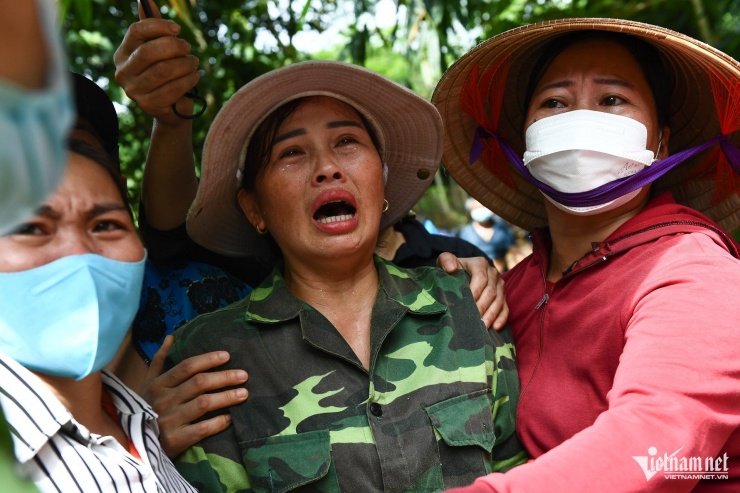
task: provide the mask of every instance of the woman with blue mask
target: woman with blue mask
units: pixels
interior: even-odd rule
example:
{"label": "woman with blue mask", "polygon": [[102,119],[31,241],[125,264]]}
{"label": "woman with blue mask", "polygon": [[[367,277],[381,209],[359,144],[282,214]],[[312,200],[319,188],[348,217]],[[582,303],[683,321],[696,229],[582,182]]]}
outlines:
{"label": "woman with blue mask", "polygon": [[103,155],[85,145],[72,145],[67,173],[54,193],[37,210],[34,216],[0,240],[0,370],[0,402],[12,430],[19,469],[33,481],[40,491],[196,491],[179,476],[159,445],[156,416],[148,405],[103,368],[113,359],[137,311],[146,254],[136,232],[126,197],[125,183],[120,182],[116,167]]}
{"label": "woman with blue mask", "polygon": [[740,252],[729,231],[740,227],[740,112],[740,64],[727,55],[691,38],[660,27],[614,19],[562,19],[511,30],[482,43],[455,63],[440,81],[433,98],[444,119],[447,135],[443,163],[457,182],[491,211],[532,233],[535,252],[504,275],[522,391],[517,412],[517,432],[534,460],[507,473],[483,477],[464,491],[570,492],[575,491],[738,491],[740,487],[740,347],[737,343],[737,326],[740,319]]}

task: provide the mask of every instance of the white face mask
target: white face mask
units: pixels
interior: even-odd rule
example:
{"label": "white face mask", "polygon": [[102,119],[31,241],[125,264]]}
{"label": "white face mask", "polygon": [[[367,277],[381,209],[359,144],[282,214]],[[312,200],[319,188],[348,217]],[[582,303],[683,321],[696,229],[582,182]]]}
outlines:
{"label": "white face mask", "polygon": [[[558,191],[566,193],[586,192],[619,179],[633,175],[654,162],[653,152],[647,149],[647,127],[632,118],[590,110],[575,110],[542,119],[530,125],[526,132],[526,144],[527,150],[524,154],[524,163],[534,177]],[[546,198],[559,208],[577,215],[591,215],[613,209],[629,201],[639,193],[638,189],[609,202],[588,207],[569,207],[557,202],[545,194]]]}
{"label": "white face mask", "polygon": [[492,220],[494,216],[492,211],[488,209],[483,207],[479,207],[470,211],[471,220],[481,223],[487,222]]}

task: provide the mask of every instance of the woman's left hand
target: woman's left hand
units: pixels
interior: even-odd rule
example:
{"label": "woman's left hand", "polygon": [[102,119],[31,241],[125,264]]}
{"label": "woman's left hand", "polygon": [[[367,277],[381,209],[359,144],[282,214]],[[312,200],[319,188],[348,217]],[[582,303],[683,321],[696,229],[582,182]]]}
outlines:
{"label": "woman's left hand", "polygon": [[211,371],[229,360],[229,354],[224,351],[206,353],[188,358],[162,374],[164,361],[174,342],[174,337],[168,334],[161,347],[152,359],[142,395],[147,400],[158,415],[161,445],[166,454],[173,460],[188,448],[203,439],[227,428],[231,423],[231,417],[228,412],[203,420],[202,416],[209,412],[219,410],[245,401],[249,395],[244,386],[248,376],[244,370],[229,370]]}
{"label": "woman's left hand", "polygon": [[470,286],[471,290],[486,327],[492,327],[496,330],[503,328],[508,320],[509,309],[505,299],[504,282],[499,273],[484,257],[458,258],[453,253],[442,253],[438,259],[438,266],[447,272],[452,273],[463,268],[471,274]]}

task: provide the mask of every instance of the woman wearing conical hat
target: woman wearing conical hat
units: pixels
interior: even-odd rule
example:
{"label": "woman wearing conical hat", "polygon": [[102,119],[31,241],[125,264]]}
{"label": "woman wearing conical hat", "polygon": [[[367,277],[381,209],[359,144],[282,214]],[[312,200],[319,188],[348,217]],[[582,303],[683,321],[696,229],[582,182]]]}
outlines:
{"label": "woman wearing conical hat", "polygon": [[567,19],[522,27],[485,41],[451,67],[438,85],[433,99],[446,123],[443,163],[455,179],[480,202],[505,219],[532,232],[535,252],[505,275],[522,392],[517,413],[517,432],[534,460],[505,473],[482,477],[464,491],[740,491],[740,346],[737,341],[740,312],[740,264],[737,244],[727,232],[740,227],[740,132],[740,64],[728,56],[693,39],[660,27],[614,19]]}

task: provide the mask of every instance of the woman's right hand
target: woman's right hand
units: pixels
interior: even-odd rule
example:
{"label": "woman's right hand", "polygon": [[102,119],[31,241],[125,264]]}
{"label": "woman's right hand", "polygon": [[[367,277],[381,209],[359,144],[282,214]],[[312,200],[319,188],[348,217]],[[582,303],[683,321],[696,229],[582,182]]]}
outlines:
{"label": "woman's right hand", "polygon": [[211,352],[189,358],[181,362],[166,372],[162,373],[164,361],[174,342],[174,336],[170,335],[165,338],[161,347],[152,359],[142,394],[158,415],[161,445],[168,456],[173,459],[204,438],[226,429],[231,424],[231,416],[227,413],[201,421],[193,422],[207,413],[243,402],[248,398],[248,391],[243,387],[210,393],[228,387],[244,384],[248,378],[247,372],[243,370],[226,370],[214,372],[207,371],[226,363],[230,356],[226,351]]}
{"label": "woman's right hand", "polygon": [[190,53],[191,45],[179,36],[181,30],[179,25],[172,21],[162,19],[156,5],[150,0],[141,0],[148,1],[154,14],[154,18],[145,18],[143,9],[139,6],[140,21],[130,25],[124,38],[114,55],[114,61],[116,68],[115,79],[131,99],[146,113],[156,119],[158,123],[176,126],[190,125],[190,121],[179,118],[172,110],[172,105],[176,104],[181,113],[192,112],[192,100],[184,97],[185,93],[196,85],[200,78],[198,58]]}
{"label": "woman's right hand", "polygon": [[438,259],[438,266],[445,270],[449,275],[459,270],[465,270],[471,275],[470,288],[477,305],[482,316],[482,320],[488,329],[492,327],[497,331],[503,329],[509,317],[509,309],[505,299],[504,282],[496,268],[491,265],[485,257],[459,258],[449,252],[441,253]]}
{"label": "woman's right hand", "polygon": [[193,100],[184,95],[194,87],[200,79],[198,59],[190,53],[191,45],[180,37],[181,27],[173,21],[162,19],[156,6],[152,0],[140,0],[149,3],[154,17],[146,18],[140,1],[139,6],[140,21],[130,25],[123,40],[114,55],[116,81],[144,112],[155,119],[141,187],[142,192],[141,201],[146,207],[148,223],[155,229],[166,230],[177,228],[183,224],[190,206],[195,197],[198,184],[195,172],[192,141],[192,120],[179,117],[174,111],[173,104],[180,114],[193,114]]}

